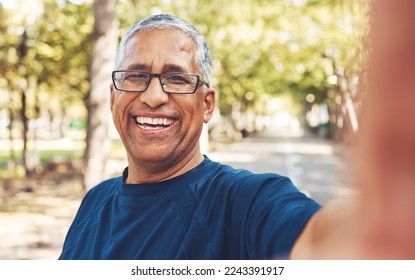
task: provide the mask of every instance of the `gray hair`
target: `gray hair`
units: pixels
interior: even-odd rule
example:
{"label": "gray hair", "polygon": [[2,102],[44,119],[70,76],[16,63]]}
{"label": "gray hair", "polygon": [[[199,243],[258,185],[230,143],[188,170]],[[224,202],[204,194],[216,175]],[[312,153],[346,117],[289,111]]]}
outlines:
{"label": "gray hair", "polygon": [[183,31],[191,37],[195,43],[196,47],[196,63],[204,79],[210,84],[211,66],[211,56],[209,48],[205,38],[197,31],[195,27],[186,21],[171,15],[163,14],[158,14],[138,21],[131,26],[125,33],[120,42],[116,56],[115,65],[115,70],[119,70],[122,59],[125,53],[126,45],[130,38],[137,32],[156,29],[178,29]]}

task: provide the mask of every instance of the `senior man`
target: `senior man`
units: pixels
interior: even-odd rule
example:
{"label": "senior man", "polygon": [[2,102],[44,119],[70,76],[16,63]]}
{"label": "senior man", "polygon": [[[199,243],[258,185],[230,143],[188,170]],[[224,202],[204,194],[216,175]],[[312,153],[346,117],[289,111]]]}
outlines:
{"label": "senior man", "polygon": [[[259,259],[282,258],[347,258],[400,257],[393,251],[394,245],[410,244],[399,238],[399,229],[387,227],[382,221],[383,216],[380,191],[368,192],[363,197],[368,200],[353,199],[329,203],[322,207],[299,191],[287,177],[274,174],[254,174],[246,170],[237,169],[212,161],[201,153],[198,140],[204,123],[210,122],[215,105],[215,89],[210,86],[211,56],[205,38],[188,22],[171,15],[156,15],[139,21],[130,27],[120,42],[110,88],[110,104],[115,125],[127,151],[128,166],[120,177],[108,179],[90,190],[85,197],[67,235],[60,259]],[[404,216],[409,212],[395,211],[401,214],[397,217],[411,220],[411,216]],[[413,250],[409,249],[406,256],[413,256]],[[366,173],[374,178],[377,173]],[[411,248],[405,245],[397,249]]]}

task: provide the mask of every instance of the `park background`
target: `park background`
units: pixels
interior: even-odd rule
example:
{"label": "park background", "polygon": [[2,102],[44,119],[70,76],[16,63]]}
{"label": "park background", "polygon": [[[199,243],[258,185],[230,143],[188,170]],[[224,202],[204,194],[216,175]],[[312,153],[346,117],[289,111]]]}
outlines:
{"label": "park background", "polygon": [[[157,13],[171,13],[189,21],[207,38],[213,57],[212,86],[218,90],[218,104],[214,117],[203,133],[202,142],[203,152],[220,161],[259,172],[268,172],[267,168],[274,166],[270,171],[290,176],[300,188],[312,193],[313,188],[343,184],[340,192],[331,192],[332,196],[351,193],[344,190],[345,180],[336,176],[344,173],[344,165],[353,136],[359,129],[359,110],[365,91],[364,71],[368,51],[367,44],[369,1],[361,0],[346,1],[332,0],[269,0],[265,1],[213,0],[161,0],[0,0],[0,259],[56,259],[71,221],[85,192],[101,180],[120,174],[126,165],[125,152],[113,125],[109,108],[109,85],[117,45],[120,37],[128,27],[138,19]],[[325,176],[313,176],[313,167],[318,167]],[[313,180],[317,181],[308,190],[304,185]],[[323,203],[330,197],[320,197],[319,202]],[[283,164],[275,159],[285,159]],[[328,175],[335,175],[330,181]]]}

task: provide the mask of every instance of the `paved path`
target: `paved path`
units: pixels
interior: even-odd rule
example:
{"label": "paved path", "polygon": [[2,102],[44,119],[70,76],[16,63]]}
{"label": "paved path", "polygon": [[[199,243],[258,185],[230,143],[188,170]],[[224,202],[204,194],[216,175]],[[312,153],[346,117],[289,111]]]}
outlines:
{"label": "paved path", "polygon": [[0,210],[0,260],[14,260],[18,259],[39,260],[55,260],[59,257],[65,236],[80,204],[83,194],[80,181],[70,181],[63,184],[49,184],[38,187],[35,192],[26,193],[21,192],[10,198],[10,202],[3,213]]}

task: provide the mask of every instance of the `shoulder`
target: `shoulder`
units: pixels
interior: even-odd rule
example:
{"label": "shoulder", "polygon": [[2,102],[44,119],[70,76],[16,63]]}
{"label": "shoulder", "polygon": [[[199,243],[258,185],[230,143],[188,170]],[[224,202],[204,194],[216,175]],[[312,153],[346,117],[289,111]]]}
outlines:
{"label": "shoulder", "polygon": [[[309,219],[320,207],[317,203],[298,190],[288,177],[272,173],[257,174],[243,169],[236,169],[226,165],[217,164],[217,168],[207,178],[209,188],[204,193],[205,205],[209,206],[208,210],[216,211],[223,210],[220,214],[215,215],[216,217],[221,215],[226,217],[225,225],[231,237],[228,241],[232,248],[238,248],[243,243],[242,253],[246,258],[261,259],[279,257],[285,258],[288,254],[297,237]],[[260,238],[261,242],[257,243]]]}
{"label": "shoulder", "polygon": [[113,195],[117,190],[118,186],[122,183],[122,177],[115,177],[117,178],[112,178],[104,181],[94,187],[88,191],[82,201],[75,218],[74,223],[78,223],[87,219],[92,214],[98,211],[104,207],[111,202]]}
{"label": "shoulder", "polygon": [[66,236],[62,253],[61,258],[70,258],[75,251],[71,249],[78,243],[80,239],[84,238],[84,233],[95,226],[99,219],[103,209],[110,206],[112,203],[113,197],[122,181],[122,177],[115,177],[102,182],[89,190],[83,199],[74,219]]}
{"label": "shoulder", "polygon": [[250,205],[255,202],[256,203],[273,202],[295,198],[303,199],[305,197],[294,185],[288,177],[272,173],[265,173],[259,174],[243,169],[239,169],[211,161],[206,171],[198,180],[194,186],[195,192],[198,196],[202,196],[209,200],[218,199],[222,201],[225,200],[227,204],[245,205]]}
{"label": "shoulder", "polygon": [[122,182],[122,177],[120,176],[121,177],[117,177],[106,180],[100,183],[88,191],[85,197],[85,199],[91,199],[97,197],[101,197],[106,196],[113,192]]}
{"label": "shoulder", "polygon": [[256,192],[264,188],[272,188],[276,191],[287,192],[298,191],[289,178],[275,173],[256,173],[243,169],[239,169],[226,165],[216,163],[217,167],[214,173],[210,175],[211,180],[213,184],[222,186],[230,191],[245,192]]}
{"label": "shoulder", "polygon": [[312,213],[320,208],[319,204],[308,197],[298,189],[288,177],[272,173],[266,173],[258,174],[242,169],[236,169],[226,165],[220,165],[210,177],[209,182],[210,187],[207,193],[209,197],[218,197],[223,200],[225,197],[228,207],[239,209],[243,207],[251,214],[256,211],[260,216],[261,213],[270,211],[284,213],[289,216],[298,211]]}

